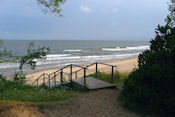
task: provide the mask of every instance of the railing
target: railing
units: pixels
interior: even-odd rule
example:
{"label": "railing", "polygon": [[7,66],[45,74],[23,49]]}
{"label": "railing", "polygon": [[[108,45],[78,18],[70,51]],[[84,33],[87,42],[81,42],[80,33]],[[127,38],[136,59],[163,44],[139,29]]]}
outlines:
{"label": "railing", "polygon": [[75,74],[75,78],[77,79],[78,77],[77,76],[78,72],[82,71],[83,70],[84,70],[84,76],[86,82],[86,69],[87,69],[92,66],[95,65],[95,78],[97,78],[98,72],[98,64],[109,66],[111,67],[111,84],[113,84],[114,76],[114,68],[117,68],[117,66],[104,63],[96,62],[94,63],[93,63],[89,65],[86,66],[85,69],[82,69],[76,71],[71,74]]}
{"label": "railing", "polygon": [[[77,65],[69,64],[71,65],[68,65],[60,69],[59,69],[56,71],[50,74],[48,74],[44,73],[37,78],[32,84],[32,85],[36,85],[39,86],[40,84],[44,84],[48,83],[49,85],[48,84],[49,89],[51,85],[50,86],[51,82],[55,82],[54,83],[56,87],[56,83],[58,82],[62,83],[60,84],[63,85],[65,78],[63,76],[64,74],[68,76],[67,80],[71,82],[72,85],[72,75],[73,67],[76,66],[74,67],[84,68],[84,67]],[[67,68],[70,67],[70,74],[69,74],[65,72],[62,71]],[[40,81],[41,80],[43,81]]]}
{"label": "railing", "polygon": [[[36,84],[38,87],[39,83],[39,80],[42,79],[42,84],[49,83],[49,89],[50,87],[50,83],[53,82],[54,82],[55,87],[56,85],[57,81],[58,82],[62,83],[60,84],[63,85],[65,79],[63,75],[64,75],[64,74],[68,76],[68,82],[69,80],[72,85],[73,80],[73,76],[75,73],[75,79],[80,78],[84,77],[82,78],[84,78],[84,86],[86,86],[86,79],[87,73],[87,69],[92,66],[95,65],[95,76],[97,79],[98,71],[98,66],[99,64],[107,66],[110,66],[111,68],[111,82],[113,85],[114,75],[114,68],[118,67],[117,66],[104,63],[96,62],[97,63],[93,63],[84,67],[83,66],[75,65],[71,64],[64,67],[58,70],[57,71],[50,74],[48,74],[44,73],[33,82],[32,85]],[[62,71],[67,68],[69,67],[70,69],[70,74]],[[81,68],[80,69],[76,71],[73,72],[73,68],[74,66],[77,67]],[[78,74],[79,72],[83,72],[82,76],[83,75],[84,76],[79,77],[78,78]]]}

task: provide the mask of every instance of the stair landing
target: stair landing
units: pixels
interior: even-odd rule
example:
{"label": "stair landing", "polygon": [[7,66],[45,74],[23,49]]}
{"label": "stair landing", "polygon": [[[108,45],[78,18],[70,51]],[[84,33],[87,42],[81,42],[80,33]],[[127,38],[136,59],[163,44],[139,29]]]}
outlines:
{"label": "stair landing", "polygon": [[[115,87],[115,85],[101,80],[96,79],[96,78],[95,78],[90,77],[86,78],[86,87],[89,89],[97,89],[106,88],[110,88]],[[82,86],[84,86],[84,78],[80,78],[78,79],[73,79],[73,82],[78,84]]]}

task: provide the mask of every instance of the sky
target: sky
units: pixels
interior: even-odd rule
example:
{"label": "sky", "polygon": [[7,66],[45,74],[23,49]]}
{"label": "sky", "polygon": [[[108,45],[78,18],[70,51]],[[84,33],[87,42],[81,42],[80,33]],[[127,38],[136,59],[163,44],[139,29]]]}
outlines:
{"label": "sky", "polygon": [[62,13],[64,17],[59,17],[53,14],[45,14],[35,0],[0,0],[0,38],[4,40],[139,40],[143,40],[147,41],[152,39],[155,35],[155,29],[158,24],[164,25],[164,20],[168,13],[168,4],[169,0],[67,0],[66,3],[61,6],[63,10]]}

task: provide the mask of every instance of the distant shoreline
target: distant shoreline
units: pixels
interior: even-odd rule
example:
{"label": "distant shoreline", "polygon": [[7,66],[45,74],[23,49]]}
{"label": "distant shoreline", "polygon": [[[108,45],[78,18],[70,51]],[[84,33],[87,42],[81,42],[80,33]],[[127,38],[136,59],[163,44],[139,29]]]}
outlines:
{"label": "distant shoreline", "polygon": [[[133,56],[135,57],[123,58],[115,60],[109,60],[99,61],[103,63],[113,64],[113,65],[117,62],[121,61],[125,61],[133,59],[137,59],[139,57],[137,56]],[[47,70],[55,70],[63,67],[66,65],[62,66],[55,68],[57,67],[49,68],[43,68],[35,70],[29,73],[24,74],[27,75],[39,72]],[[92,63],[95,63],[93,62],[85,62],[87,63],[80,64],[76,64],[74,65],[79,65],[83,66],[88,65]]]}

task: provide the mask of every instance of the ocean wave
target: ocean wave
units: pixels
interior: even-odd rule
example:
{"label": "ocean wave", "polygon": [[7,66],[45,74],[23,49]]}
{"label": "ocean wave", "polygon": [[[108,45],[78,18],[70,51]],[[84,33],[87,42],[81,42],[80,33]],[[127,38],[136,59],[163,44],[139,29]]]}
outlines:
{"label": "ocean wave", "polygon": [[103,48],[100,50],[109,51],[124,51],[137,50],[143,50],[150,49],[150,46],[146,46],[148,45],[144,46],[140,46],[130,47],[120,48],[122,47],[110,48]]}
{"label": "ocean wave", "polygon": [[130,54],[118,54],[114,55],[116,54],[112,55],[103,55],[95,56],[97,55],[91,56],[85,56],[82,58],[91,59],[95,58],[99,59],[102,58],[100,59],[107,58],[105,59],[114,58],[118,57],[116,58],[121,57],[127,57],[139,55],[139,53],[134,53]]}
{"label": "ocean wave", "polygon": [[52,58],[61,57],[70,56],[72,54],[55,54],[53,55],[46,55],[46,58]]}
{"label": "ocean wave", "polygon": [[[68,54],[61,54],[51,55],[47,55],[46,59],[44,60],[37,60],[37,61],[36,65],[38,66],[43,65],[47,65],[51,64],[54,65],[59,66],[63,64],[76,63],[91,62],[105,60],[110,60],[126,58],[134,56],[139,55],[139,53],[132,53],[128,54],[120,54],[104,55],[100,55],[84,56],[72,56]],[[19,65],[19,63],[0,63],[0,69],[9,68],[16,67],[16,69]]]}
{"label": "ocean wave", "polygon": [[81,49],[76,49],[72,50],[63,50],[66,52],[79,52],[83,50]]}
{"label": "ocean wave", "polygon": [[55,57],[51,58],[47,58],[45,59],[49,61],[52,60],[61,60],[74,59],[79,59],[81,57],[79,56],[72,56],[68,57]]}
{"label": "ocean wave", "polygon": [[17,63],[1,63],[0,66],[1,69],[6,68],[18,67],[20,65]]}

